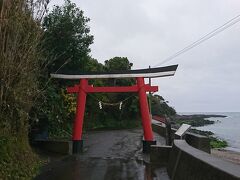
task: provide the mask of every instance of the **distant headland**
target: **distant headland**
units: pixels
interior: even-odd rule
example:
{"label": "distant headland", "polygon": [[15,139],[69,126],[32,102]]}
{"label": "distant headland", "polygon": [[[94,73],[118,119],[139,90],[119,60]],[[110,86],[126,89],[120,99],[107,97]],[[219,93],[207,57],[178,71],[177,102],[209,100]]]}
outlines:
{"label": "distant headland", "polygon": [[228,116],[223,115],[211,114],[212,115],[200,114],[183,115],[181,115],[177,114],[173,119],[172,123],[177,125],[184,124],[182,123],[188,124],[194,127],[204,126],[205,125],[213,124],[216,122],[211,120],[206,119],[206,118],[210,118],[212,117],[216,118],[218,117],[223,118]]}

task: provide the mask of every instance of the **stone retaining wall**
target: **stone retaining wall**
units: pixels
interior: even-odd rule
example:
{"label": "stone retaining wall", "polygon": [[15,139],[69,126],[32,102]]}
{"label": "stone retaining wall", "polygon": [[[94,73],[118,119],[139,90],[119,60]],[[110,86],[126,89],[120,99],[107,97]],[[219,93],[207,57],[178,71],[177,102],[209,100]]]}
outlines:
{"label": "stone retaining wall", "polygon": [[46,151],[55,153],[67,155],[68,154],[72,154],[72,141],[62,140],[37,140],[34,142],[34,146],[35,145]]}

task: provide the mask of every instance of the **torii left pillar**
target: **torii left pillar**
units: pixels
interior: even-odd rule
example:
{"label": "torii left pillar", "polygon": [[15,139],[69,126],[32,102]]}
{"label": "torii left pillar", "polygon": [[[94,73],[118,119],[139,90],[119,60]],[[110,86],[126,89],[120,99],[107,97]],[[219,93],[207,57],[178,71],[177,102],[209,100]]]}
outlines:
{"label": "torii left pillar", "polygon": [[77,103],[75,119],[73,130],[73,134],[72,138],[73,144],[72,148],[72,153],[75,154],[79,153],[83,151],[83,146],[82,133],[84,116],[86,100],[86,88],[88,85],[88,80],[86,79],[81,79],[77,97]]}
{"label": "torii left pillar", "polygon": [[138,89],[139,101],[141,115],[142,125],[144,133],[143,146],[143,152],[146,153],[150,152],[150,149],[151,145],[155,145],[157,143],[154,140],[152,129],[150,116],[148,103],[145,86],[144,79],[143,77],[138,77],[137,80]]}

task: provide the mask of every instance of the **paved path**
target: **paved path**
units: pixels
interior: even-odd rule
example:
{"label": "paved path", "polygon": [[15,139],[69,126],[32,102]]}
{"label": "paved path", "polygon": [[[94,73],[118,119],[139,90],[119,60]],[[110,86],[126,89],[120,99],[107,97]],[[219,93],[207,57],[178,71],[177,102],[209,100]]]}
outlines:
{"label": "paved path", "polygon": [[[52,179],[63,180],[67,179],[72,180],[70,179],[91,180],[99,180],[103,179],[110,180],[115,180],[138,179],[142,180],[145,179],[149,180],[154,179],[160,179],[162,180],[169,179],[166,172],[166,168],[153,168],[150,164],[144,163],[143,158],[148,159],[142,153],[142,146],[141,142],[142,138],[142,129],[136,129],[134,130],[126,130],[104,131],[95,132],[85,135],[84,140],[86,151],[80,155],[68,156],[58,161],[53,162],[48,165],[44,168],[42,172],[36,179],[45,179],[43,180]],[[164,140],[157,138],[159,141]]]}

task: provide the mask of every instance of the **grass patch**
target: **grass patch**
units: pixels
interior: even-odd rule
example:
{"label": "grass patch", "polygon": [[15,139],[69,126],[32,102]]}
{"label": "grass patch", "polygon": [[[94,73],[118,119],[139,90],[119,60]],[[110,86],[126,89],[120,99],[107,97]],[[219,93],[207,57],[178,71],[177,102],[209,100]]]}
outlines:
{"label": "grass patch", "polygon": [[32,150],[27,141],[23,140],[19,140],[21,139],[19,138],[8,136],[2,136],[1,134],[0,139],[0,155],[1,153],[0,160],[0,179],[31,179],[36,176],[40,168],[40,167],[43,163],[40,159]]}
{"label": "grass patch", "polygon": [[210,137],[210,144],[211,148],[224,148],[228,146],[227,142],[224,140],[219,139],[214,137]]}

